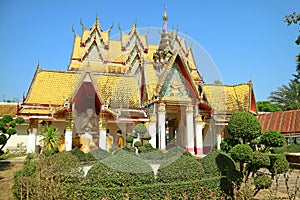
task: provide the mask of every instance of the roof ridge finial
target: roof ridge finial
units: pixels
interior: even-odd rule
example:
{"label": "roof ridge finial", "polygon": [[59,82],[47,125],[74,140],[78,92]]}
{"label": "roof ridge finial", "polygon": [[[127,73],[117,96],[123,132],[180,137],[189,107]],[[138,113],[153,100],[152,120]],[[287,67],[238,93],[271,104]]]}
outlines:
{"label": "roof ridge finial", "polygon": [[39,71],[40,69],[40,63],[39,59],[36,66],[36,70]]}
{"label": "roof ridge finial", "polygon": [[96,23],[99,23],[98,16],[98,12],[96,15]]}
{"label": "roof ridge finial", "polygon": [[167,7],[165,4],[164,9],[164,14],[162,18],[164,22],[163,28],[163,32],[168,32],[167,22],[168,18],[168,16],[166,12]]}
{"label": "roof ridge finial", "polygon": [[72,25],[72,31],[76,37],[76,32],[74,28],[74,25]]}
{"label": "roof ridge finial", "polygon": [[82,27],[82,31],[84,31],[86,29],[82,21],[82,17],[80,20],[80,23]]}

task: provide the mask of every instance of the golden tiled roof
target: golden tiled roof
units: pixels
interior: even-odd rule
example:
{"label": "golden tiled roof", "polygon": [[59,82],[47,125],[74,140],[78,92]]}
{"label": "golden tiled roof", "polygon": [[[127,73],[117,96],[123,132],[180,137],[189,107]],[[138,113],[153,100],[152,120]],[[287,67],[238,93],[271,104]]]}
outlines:
{"label": "golden tiled roof", "polygon": [[53,114],[51,110],[49,109],[51,108],[45,109],[36,109],[30,108],[26,108],[19,111],[21,112],[18,113],[23,114],[43,114],[48,115]]}
{"label": "golden tiled roof", "polygon": [[45,104],[62,105],[65,99],[69,99],[74,89],[76,82],[81,74],[75,73],[56,71],[44,71],[42,70],[37,72],[32,83],[28,96],[25,102],[27,104]]}
{"label": "golden tiled roof", "polygon": [[13,116],[15,116],[17,114],[17,110],[18,104],[16,103],[0,103],[0,117],[1,117],[7,114]]}
{"label": "golden tiled roof", "polygon": [[250,89],[251,89],[249,84],[243,84],[231,86],[227,85],[220,85],[204,84],[203,86],[204,94],[206,95],[208,102],[211,106],[215,114],[232,114],[233,112],[242,111],[249,111],[250,109]]}
{"label": "golden tiled roof", "polygon": [[97,79],[97,86],[98,90],[101,95],[103,102],[103,104],[107,104],[112,106],[110,107],[115,107],[120,108],[118,107],[131,108],[139,108],[139,99],[138,82],[136,78],[134,77],[121,76],[101,75],[94,75],[95,79]]}

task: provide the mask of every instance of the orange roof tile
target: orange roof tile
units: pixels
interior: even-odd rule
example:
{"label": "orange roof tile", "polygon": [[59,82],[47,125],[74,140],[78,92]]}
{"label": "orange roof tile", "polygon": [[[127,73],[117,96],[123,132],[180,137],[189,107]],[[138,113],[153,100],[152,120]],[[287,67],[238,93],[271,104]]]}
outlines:
{"label": "orange roof tile", "polygon": [[300,135],[300,110],[289,110],[291,111],[276,112],[260,114],[258,115],[258,119],[259,119],[262,125],[262,131],[264,132],[268,130],[275,130],[280,132],[284,134],[295,133],[299,133]]}

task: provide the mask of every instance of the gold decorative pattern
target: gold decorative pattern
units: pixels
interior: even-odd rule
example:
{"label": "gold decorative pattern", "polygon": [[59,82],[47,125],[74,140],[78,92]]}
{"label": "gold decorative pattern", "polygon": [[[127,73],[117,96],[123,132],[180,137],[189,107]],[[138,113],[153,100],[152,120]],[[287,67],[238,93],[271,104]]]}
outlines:
{"label": "gold decorative pattern", "polygon": [[61,105],[64,103],[64,99],[69,98],[74,90],[75,84],[81,74],[75,73],[55,71],[41,71],[37,73],[35,78],[30,89],[29,95],[25,102],[28,104],[44,104]]}
{"label": "gold decorative pattern", "polygon": [[97,84],[98,90],[100,93],[104,101],[103,104],[111,105],[109,106],[113,107],[137,108],[141,107],[139,105],[139,99],[138,82],[136,78],[134,77],[119,76],[99,75],[95,75],[95,77],[98,81]]}
{"label": "gold decorative pattern", "polygon": [[208,85],[210,84],[203,85],[203,89],[209,103],[213,109],[216,114],[232,114],[233,112],[242,111],[249,111],[250,91],[250,86],[247,82],[246,84],[234,85],[235,86],[223,85]]}

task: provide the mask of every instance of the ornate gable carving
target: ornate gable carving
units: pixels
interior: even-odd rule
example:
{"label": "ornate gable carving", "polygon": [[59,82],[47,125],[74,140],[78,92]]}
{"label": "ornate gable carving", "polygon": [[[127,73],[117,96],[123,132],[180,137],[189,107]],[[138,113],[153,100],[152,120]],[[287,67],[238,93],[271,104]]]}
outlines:
{"label": "ornate gable carving", "polygon": [[187,86],[184,78],[180,71],[178,66],[176,62],[171,69],[170,68],[169,73],[166,78],[165,82],[162,87],[161,90],[160,96],[163,98],[164,97],[183,98],[187,98],[191,97],[190,93]]}

